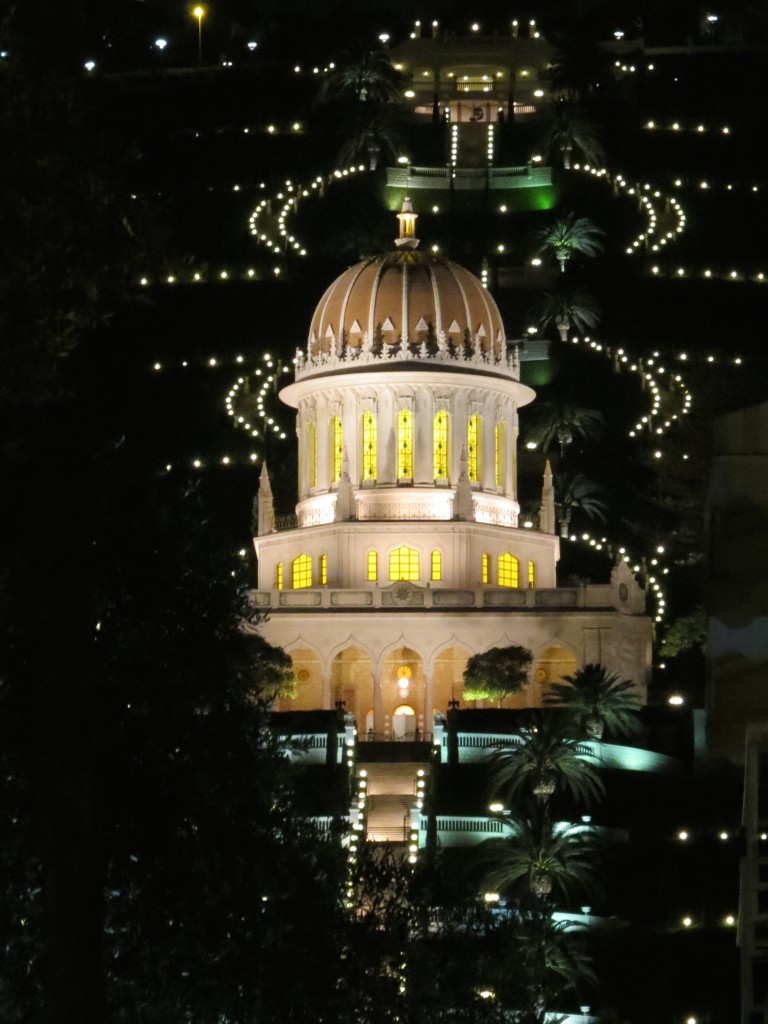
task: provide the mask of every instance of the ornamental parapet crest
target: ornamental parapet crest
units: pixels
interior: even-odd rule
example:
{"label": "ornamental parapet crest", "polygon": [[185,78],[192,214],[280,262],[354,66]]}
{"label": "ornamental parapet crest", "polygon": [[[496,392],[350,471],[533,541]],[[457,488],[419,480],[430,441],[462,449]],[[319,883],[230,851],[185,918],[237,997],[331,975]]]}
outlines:
{"label": "ornamental parapet crest", "polygon": [[334,338],[328,350],[317,350],[310,337],[306,352],[297,348],[295,360],[295,379],[298,380],[334,369],[343,370],[395,363],[428,363],[437,369],[446,366],[453,368],[484,369],[519,382],[520,372],[519,351],[517,345],[505,353],[484,349],[482,337],[476,337],[470,345],[466,343],[454,345],[442,331],[436,342],[421,341],[411,342],[400,340],[398,344],[385,344],[373,345],[367,333],[363,337],[360,345],[345,344],[343,340],[337,345]]}

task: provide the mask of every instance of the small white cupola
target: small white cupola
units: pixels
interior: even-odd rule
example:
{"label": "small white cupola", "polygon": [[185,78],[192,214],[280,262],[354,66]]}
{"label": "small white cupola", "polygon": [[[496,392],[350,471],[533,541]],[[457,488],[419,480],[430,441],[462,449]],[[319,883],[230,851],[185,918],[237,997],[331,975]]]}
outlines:
{"label": "small white cupola", "polygon": [[414,213],[411,201],[409,197],[405,195],[401,211],[397,216],[400,226],[400,234],[399,238],[395,239],[395,244],[398,248],[413,249],[417,248],[419,244],[419,240],[415,235],[415,224],[418,215]]}

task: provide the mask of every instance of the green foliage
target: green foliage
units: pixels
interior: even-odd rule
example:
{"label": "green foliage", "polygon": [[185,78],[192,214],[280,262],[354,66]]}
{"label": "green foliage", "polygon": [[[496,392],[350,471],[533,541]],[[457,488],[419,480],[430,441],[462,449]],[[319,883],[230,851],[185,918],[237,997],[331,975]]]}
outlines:
{"label": "green foliage", "polygon": [[505,838],[488,840],[480,849],[480,861],[491,865],[484,879],[487,887],[537,905],[550,905],[554,899],[563,899],[575,905],[587,894],[597,892],[599,874],[596,859],[596,847],[593,833],[582,825],[550,822],[545,815],[537,814],[528,819],[503,818],[510,834]]}
{"label": "green foliage", "polygon": [[532,661],[532,653],[516,644],[503,648],[492,648],[487,651],[471,656],[463,673],[464,687],[462,696],[464,700],[472,700],[485,699],[500,700],[510,694],[520,692],[528,682],[528,675]]}
{"label": "green foliage", "polygon": [[337,165],[342,168],[363,160],[369,170],[376,170],[381,160],[394,159],[401,145],[402,133],[395,111],[389,107],[375,108],[371,110],[368,106],[358,105],[345,117],[342,127],[345,140],[340,149],[337,158]]}
{"label": "green foliage", "polygon": [[687,651],[699,649],[703,647],[706,641],[707,631],[707,616],[703,607],[699,607],[690,613],[675,620],[670,626],[661,644],[659,653],[664,657],[674,657]]}
{"label": "green foliage", "polygon": [[582,473],[557,472],[553,478],[556,511],[560,526],[561,537],[568,537],[573,514],[577,511],[593,521],[606,522],[608,507],[606,500],[607,492],[603,486],[591,481]]}
{"label": "green foliage", "polygon": [[546,157],[551,161],[558,159],[562,162],[566,169],[570,168],[572,158],[580,159],[586,162],[603,164],[605,160],[600,128],[588,117],[574,100],[561,97],[549,105],[544,113],[542,137],[540,143]]}
{"label": "green foliage", "polygon": [[496,749],[491,755],[492,794],[503,798],[507,804],[514,805],[522,798],[535,797],[545,803],[557,791],[567,791],[579,802],[588,806],[605,792],[591,756],[591,750],[573,736],[570,721],[561,712],[541,711],[531,714],[520,729],[520,742],[514,746]]}
{"label": "green foliage", "polygon": [[639,729],[638,712],[640,708],[640,699],[632,680],[620,680],[617,674],[609,673],[601,664],[586,664],[572,676],[563,676],[563,682],[551,683],[549,693],[544,697],[547,703],[564,707],[573,718],[580,736],[600,738],[603,726],[614,736],[630,735]]}
{"label": "green foliage", "polygon": [[602,414],[597,410],[567,399],[551,398],[537,402],[532,408],[526,420],[524,431],[524,439],[535,444],[545,452],[550,451],[557,442],[562,458],[576,439],[584,441],[593,440],[601,435],[605,422]]}
{"label": "green foliage", "polygon": [[572,212],[559,217],[548,227],[538,232],[539,248],[540,253],[552,252],[560,265],[561,272],[565,271],[566,264],[573,254],[579,254],[589,257],[597,256],[603,249],[602,237],[605,233],[586,217],[578,217]]}
{"label": "green foliage", "polygon": [[16,51],[13,59],[0,61],[0,134],[15,141],[0,163],[0,261],[5,269],[0,279],[0,355],[4,368],[0,384],[0,405],[18,407],[51,399],[60,394],[59,365],[89,334],[108,324],[111,311],[132,292],[141,265],[145,267],[149,234],[140,201],[131,202],[118,172],[127,154],[113,154],[86,107],[82,83],[24,64]]}
{"label": "green foliage", "polygon": [[334,70],[326,78],[321,91],[320,101],[325,102],[336,100],[349,100],[362,104],[381,106],[399,100],[404,80],[394,68],[387,53],[382,50],[361,50],[357,52],[347,52],[341,55]]}
{"label": "green foliage", "polygon": [[552,326],[556,328],[562,340],[567,340],[567,333],[571,327],[583,334],[586,330],[594,328],[599,321],[598,308],[593,298],[586,289],[577,288],[569,291],[561,290],[543,293],[538,301],[531,310],[531,314],[542,330],[546,330]]}

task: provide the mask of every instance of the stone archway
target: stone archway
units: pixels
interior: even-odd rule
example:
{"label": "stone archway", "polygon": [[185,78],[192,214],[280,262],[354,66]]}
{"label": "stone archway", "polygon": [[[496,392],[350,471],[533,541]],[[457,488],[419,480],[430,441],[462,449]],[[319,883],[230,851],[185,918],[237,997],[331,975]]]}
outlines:
{"label": "stone archway", "polygon": [[432,697],[432,712],[436,711],[445,714],[449,707],[449,702],[454,699],[461,702],[463,689],[463,674],[468,660],[472,652],[463,646],[455,645],[439,651],[434,659]]}
{"label": "stone archway", "polygon": [[277,704],[277,711],[303,711],[323,709],[323,678],[321,660],[317,653],[307,648],[297,647],[289,652],[291,659],[295,680],[296,695],[292,697],[279,697]]}
{"label": "stone archway", "polygon": [[343,701],[345,711],[354,715],[358,723],[358,729],[364,727],[367,712],[373,703],[373,685],[372,666],[370,656],[359,648],[351,646],[339,652],[333,659],[331,665],[330,694],[332,708],[338,701]]}
{"label": "stone archway", "polygon": [[532,683],[529,689],[529,706],[536,707],[543,706],[545,697],[549,687],[552,683],[561,681],[563,675],[572,675],[578,668],[577,658],[570,649],[559,646],[550,646],[540,652],[536,660]]}
{"label": "stone archway", "polygon": [[397,708],[406,705],[411,707],[415,713],[411,732],[423,735],[431,730],[431,725],[426,724],[425,691],[425,678],[422,659],[418,653],[410,647],[403,645],[390,650],[382,659],[381,686],[381,702],[384,735],[388,738],[393,735],[394,726],[393,717]]}

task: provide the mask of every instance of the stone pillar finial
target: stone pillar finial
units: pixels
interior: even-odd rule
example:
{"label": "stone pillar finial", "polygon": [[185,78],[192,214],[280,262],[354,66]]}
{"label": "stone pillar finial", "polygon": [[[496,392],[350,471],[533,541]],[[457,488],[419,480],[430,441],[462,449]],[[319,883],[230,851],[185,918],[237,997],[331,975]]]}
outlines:
{"label": "stone pillar finial", "polygon": [[544,472],[541,502],[539,512],[539,530],[544,533],[554,535],[556,531],[555,500],[554,494],[553,477],[550,462],[547,458]]}
{"label": "stone pillar finial", "polygon": [[257,525],[257,534],[261,536],[275,532],[274,501],[266,462],[263,462],[259,480],[259,487],[257,499],[258,504]]}

